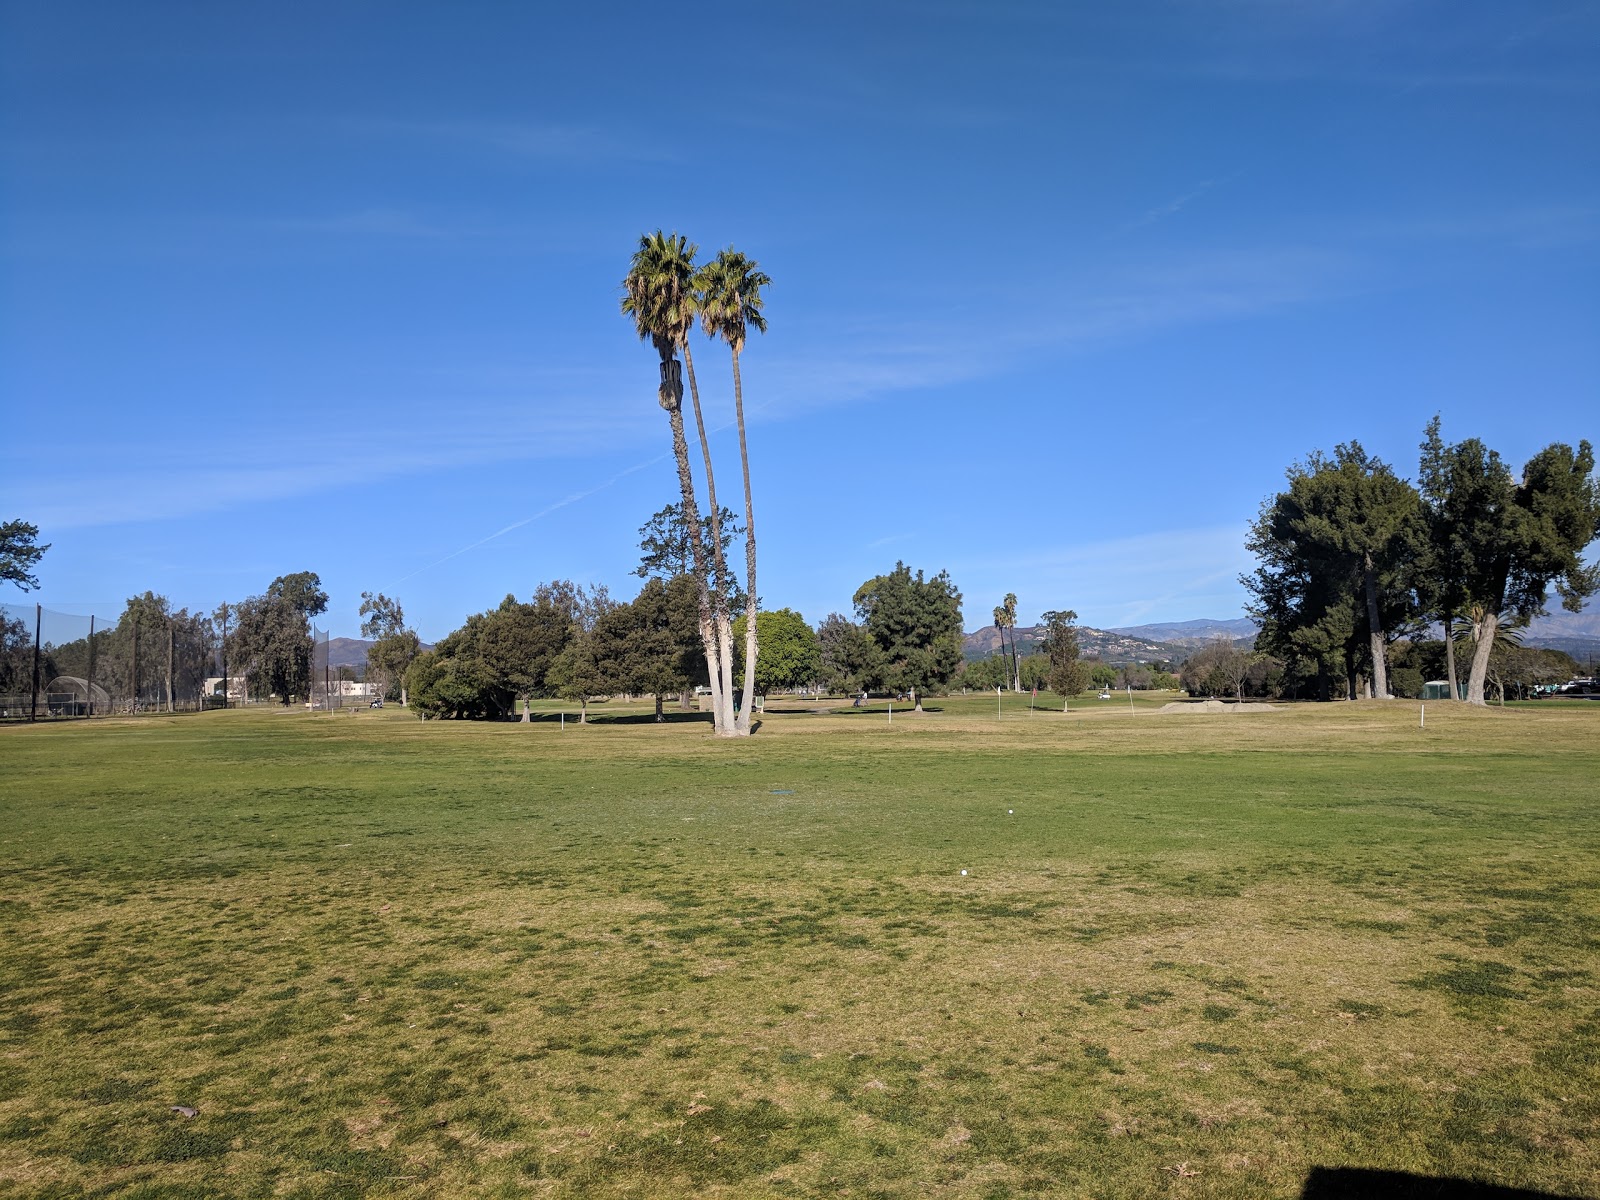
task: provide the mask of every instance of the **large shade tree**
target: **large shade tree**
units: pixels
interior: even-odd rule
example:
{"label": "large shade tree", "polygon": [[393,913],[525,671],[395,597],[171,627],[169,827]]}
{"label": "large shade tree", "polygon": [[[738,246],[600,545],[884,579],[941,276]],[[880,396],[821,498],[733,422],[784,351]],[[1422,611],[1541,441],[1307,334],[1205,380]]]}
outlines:
{"label": "large shade tree", "polygon": [[[750,329],[764,333],[768,325],[763,314],[762,290],[772,281],[752,260],[730,247],[701,269],[695,280],[702,326],[708,336],[723,338],[731,352],[736,418],[740,449],[745,507],[746,585],[750,613],[754,613],[757,600],[757,548],[745,418],[742,402],[741,356]],[[754,691],[758,675],[760,621],[745,620],[743,705],[737,717],[738,732],[749,734]],[[707,473],[710,477],[710,459],[707,451]]]}
{"label": "large shade tree", "polygon": [[1362,660],[1371,666],[1374,694],[1388,696],[1386,643],[1415,622],[1421,610],[1417,589],[1426,555],[1425,524],[1417,491],[1355,442],[1338,446],[1332,458],[1316,453],[1287,470],[1288,489],[1265,502],[1246,543],[1261,561],[1256,571],[1241,579],[1254,597],[1248,611],[1263,625],[1263,648],[1311,658],[1325,680],[1329,660],[1342,656],[1351,690]]}
{"label": "large shade tree", "polygon": [[567,580],[557,580],[537,586],[531,601],[521,602],[509,594],[495,609],[469,616],[463,626],[441,639],[430,651],[417,655],[404,676],[411,705],[420,715],[472,719],[502,719],[515,713],[519,700],[561,694],[563,684],[554,678],[554,665],[578,633],[590,630],[598,617],[614,606],[604,587],[588,589]]}
{"label": "large shade tree", "polygon": [[[1304,477],[1291,477],[1291,505],[1299,509],[1294,518],[1299,533],[1323,547],[1327,558],[1341,565],[1358,583],[1360,604],[1365,613],[1375,696],[1388,699],[1385,603],[1408,597],[1415,586],[1414,568],[1424,552],[1425,536],[1422,506],[1417,491],[1386,464],[1368,454],[1357,441],[1337,446],[1332,461],[1313,454]],[[1415,616],[1413,605],[1402,604],[1403,617]]]}
{"label": "large shade tree", "polygon": [[944,570],[927,579],[920,569],[914,574],[902,561],[889,573],[867,581],[857,590],[854,599],[857,615],[877,651],[867,686],[882,686],[911,693],[915,709],[920,712],[924,695],[949,683],[962,664],[962,630],[961,595]]}
{"label": "large shade tree", "polygon": [[878,676],[881,655],[876,644],[861,625],[840,613],[830,613],[820,624],[816,632],[819,654],[819,670],[821,681],[832,690],[842,692],[855,692],[870,686]]}
{"label": "large shade tree", "polygon": [[694,618],[694,582],[688,574],[680,574],[670,579],[650,578],[632,602],[619,610],[619,618],[627,618],[622,640],[610,651],[617,662],[616,674],[626,690],[654,695],[656,721],[664,721],[663,701],[666,695],[684,692],[705,678],[704,664],[700,658]]}
{"label": "large shade tree", "polygon": [[[763,696],[774,690],[798,688],[817,682],[822,666],[817,636],[800,613],[784,608],[756,613],[761,651],[754,673],[755,692]],[[750,617],[746,613],[735,621],[736,645]],[[746,663],[740,662],[740,668],[745,686],[749,686],[750,672]]]}
{"label": "large shade tree", "polygon": [[[642,578],[666,581],[693,574],[693,561],[690,536],[683,521],[681,506],[674,503],[665,506],[654,514],[639,530],[641,559],[633,574]],[[704,545],[710,546],[714,539],[718,542],[720,552],[725,558],[734,537],[743,532],[734,513],[723,505],[717,520],[717,536],[713,538],[710,516],[702,517]],[[725,581],[725,600],[730,611],[735,617],[744,611],[747,597],[731,571]]]}
{"label": "large shade tree", "polygon": [[1567,611],[1581,611],[1584,600],[1600,589],[1600,565],[1585,565],[1582,552],[1600,535],[1600,484],[1594,477],[1594,453],[1589,441],[1581,441],[1577,449],[1556,442],[1539,451],[1525,466],[1518,482],[1496,453],[1474,438],[1442,449],[1440,496],[1441,523],[1457,596],[1468,612],[1473,651],[1467,687],[1468,702],[1483,705],[1491,657],[1502,623],[1525,623],[1545,612],[1552,584]]}
{"label": "large shade tree", "polygon": [[406,670],[421,651],[420,640],[415,632],[406,626],[402,607],[398,600],[379,593],[363,592],[359,611],[362,637],[372,640],[367,651],[367,682],[376,686],[379,697],[397,696],[403,704],[407,700],[403,682]]}
{"label": "large shade tree", "polygon": [[276,578],[262,595],[251,597],[234,606],[235,626],[229,636],[226,652],[236,673],[245,675],[256,692],[277,696],[285,706],[294,698],[309,695],[313,649],[311,619],[326,610],[328,598],[315,572],[299,572]]}
{"label": "large shade tree", "polygon": [[1085,689],[1089,681],[1089,669],[1080,659],[1080,649],[1075,624],[1078,616],[1074,610],[1052,610],[1041,615],[1045,629],[1044,652],[1048,660],[1047,684],[1050,689],[1063,697],[1063,711],[1067,711],[1070,697]]}
{"label": "large shade tree", "polygon": [[39,581],[33,569],[50,546],[37,544],[38,529],[35,525],[18,520],[0,523],[0,581],[11,582],[24,592],[39,587]]}

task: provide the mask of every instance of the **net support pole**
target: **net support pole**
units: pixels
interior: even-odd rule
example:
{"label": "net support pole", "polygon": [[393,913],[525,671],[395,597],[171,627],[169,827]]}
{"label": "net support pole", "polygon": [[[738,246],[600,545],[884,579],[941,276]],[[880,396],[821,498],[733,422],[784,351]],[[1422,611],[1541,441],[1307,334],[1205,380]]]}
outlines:
{"label": "net support pole", "polygon": [[228,709],[230,700],[229,685],[227,634],[228,607],[226,603],[221,606],[222,618],[222,643],[221,648],[224,709]]}
{"label": "net support pole", "polygon": [[36,604],[36,625],[32,672],[32,689],[29,713],[30,722],[36,720],[39,685],[41,646],[42,605]]}
{"label": "net support pole", "polygon": [[132,630],[132,689],[131,712],[137,714],[139,701],[139,666],[138,657],[139,641],[138,634],[140,628],[136,617],[131,626]]}
{"label": "net support pole", "polygon": [[170,617],[168,623],[166,678],[166,709],[169,714],[174,712],[174,645],[175,639],[174,628]]}
{"label": "net support pole", "polygon": [[90,717],[94,715],[94,703],[95,629],[95,618],[91,614],[90,623],[87,675],[86,715]]}

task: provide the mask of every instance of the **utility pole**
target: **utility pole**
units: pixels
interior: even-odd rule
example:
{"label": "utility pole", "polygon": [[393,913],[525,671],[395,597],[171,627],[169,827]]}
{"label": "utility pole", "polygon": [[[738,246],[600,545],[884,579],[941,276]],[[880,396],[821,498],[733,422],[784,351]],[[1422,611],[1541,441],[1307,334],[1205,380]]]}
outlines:
{"label": "utility pole", "polygon": [[89,717],[94,716],[94,676],[95,654],[95,618],[91,613],[88,649],[86,712]]}
{"label": "utility pole", "polygon": [[169,714],[174,711],[174,690],[173,686],[174,674],[173,670],[174,662],[174,629],[170,616],[168,622],[166,677],[166,707]]}
{"label": "utility pole", "polygon": [[29,715],[30,722],[36,720],[39,685],[40,659],[40,634],[42,618],[42,606],[36,603],[36,633],[33,659],[32,686]]}
{"label": "utility pole", "polygon": [[221,606],[222,622],[222,643],[221,648],[224,708],[229,708],[229,688],[227,634],[228,607],[225,601]]}
{"label": "utility pole", "polygon": [[136,614],[132,626],[132,712],[137,715],[139,702],[138,638],[139,626]]}

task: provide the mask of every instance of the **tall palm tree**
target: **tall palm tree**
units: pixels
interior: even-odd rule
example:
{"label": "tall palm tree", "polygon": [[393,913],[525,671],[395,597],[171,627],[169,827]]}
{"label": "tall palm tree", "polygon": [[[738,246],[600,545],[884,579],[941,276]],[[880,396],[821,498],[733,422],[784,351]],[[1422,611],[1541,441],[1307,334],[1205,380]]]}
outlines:
{"label": "tall palm tree", "polygon": [[756,611],[757,601],[757,548],[742,392],[740,358],[749,329],[764,333],[767,327],[761,291],[772,282],[755,261],[730,247],[722,251],[696,275],[702,328],[709,337],[723,337],[731,352],[737,425],[740,445],[746,515],[746,543],[747,595],[745,673],[742,708],[737,724],[738,732],[749,734],[758,650]]}
{"label": "tall palm tree", "polygon": [[[706,655],[716,733],[725,735],[731,727],[730,695],[731,664],[724,670],[731,656],[731,621],[725,635],[718,620],[719,606],[711,588],[708,564],[682,416],[683,384],[676,349],[686,346],[695,315],[694,258],[698,248],[682,236],[659,231],[641,237],[623,282],[622,313],[632,318],[641,341],[650,341],[660,357],[659,402],[668,415],[679,478],[682,507],[696,578],[700,631]],[[720,559],[720,539],[713,538],[716,559]],[[709,477],[710,459],[706,450],[706,463]],[[711,502],[715,513],[714,491]]]}
{"label": "tall palm tree", "polygon": [[693,328],[694,314],[701,302],[701,272],[694,270],[693,259],[699,248],[691,245],[685,258],[690,272],[687,291],[690,307],[683,322],[674,329],[678,348],[682,350],[694,416],[707,480],[712,584],[712,616],[720,649],[721,677],[720,686],[713,690],[714,707],[718,706],[717,731],[725,737],[748,732],[750,695],[744,701],[744,730],[740,729],[734,710],[734,659],[732,617],[727,599],[731,592],[720,527],[721,506],[717,502],[711,453],[699,395],[689,336]]}
{"label": "tall palm tree", "polygon": [[1004,608],[1007,619],[1007,627],[1012,630],[1011,639],[1011,659],[1012,691],[1021,692],[1020,665],[1018,655],[1016,633],[1018,599],[1014,593],[1007,593],[1004,599]]}
{"label": "tall palm tree", "polygon": [[1010,655],[1007,648],[1006,631],[1010,623],[1010,619],[1006,606],[1002,605],[993,608],[993,618],[994,624],[1000,636],[1000,647],[1002,661],[1006,668],[1007,675],[1011,675],[1010,664]]}

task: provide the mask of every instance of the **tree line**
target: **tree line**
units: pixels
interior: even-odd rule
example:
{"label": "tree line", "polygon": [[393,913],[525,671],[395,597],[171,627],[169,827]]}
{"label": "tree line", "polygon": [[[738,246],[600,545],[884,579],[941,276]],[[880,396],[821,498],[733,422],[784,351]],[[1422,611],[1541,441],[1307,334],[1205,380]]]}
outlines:
{"label": "tree line", "polygon": [[[560,697],[578,702],[582,721],[592,700],[615,695],[655,695],[657,720],[664,719],[664,699],[676,694],[684,707],[694,687],[710,692],[715,722],[712,659],[705,654],[701,605],[703,577],[696,570],[691,529],[699,525],[701,544],[728,546],[740,530],[726,508],[715,523],[679,502],[664,507],[639,529],[643,586],[631,601],[617,601],[604,586],[588,588],[564,580],[539,585],[527,602],[508,595],[498,608],[475,616],[410,663],[403,676],[410,702],[423,716],[504,719],[526,699]],[[728,690],[741,689],[738,717],[743,722],[756,695],[818,686],[841,691],[890,689],[910,695],[919,708],[923,697],[948,686],[962,666],[961,596],[945,571],[929,577],[898,562],[892,571],[864,582],[854,596],[854,618],[833,613],[814,630],[799,613],[786,608],[759,611],[732,578],[712,576],[719,610],[729,614]],[[745,652],[752,618],[761,652],[753,661]]]}
{"label": "tree line", "polygon": [[1494,671],[1495,652],[1515,645],[1520,631],[1545,611],[1552,586],[1566,609],[1576,612],[1600,587],[1600,565],[1586,565],[1581,555],[1600,533],[1600,490],[1591,443],[1552,443],[1531,457],[1516,476],[1496,452],[1474,437],[1447,444],[1437,416],[1426,427],[1415,485],[1353,441],[1336,447],[1332,457],[1316,452],[1287,469],[1287,487],[1265,501],[1246,540],[1259,565],[1240,579],[1251,596],[1246,611],[1261,624],[1255,648],[1277,659],[1289,681],[1309,681],[1319,699],[1330,699],[1333,682],[1342,681],[1347,697],[1395,695],[1389,655],[1396,642],[1415,643],[1434,626],[1442,630],[1443,666],[1453,695],[1460,695],[1457,643],[1469,655],[1465,699],[1481,706]]}

